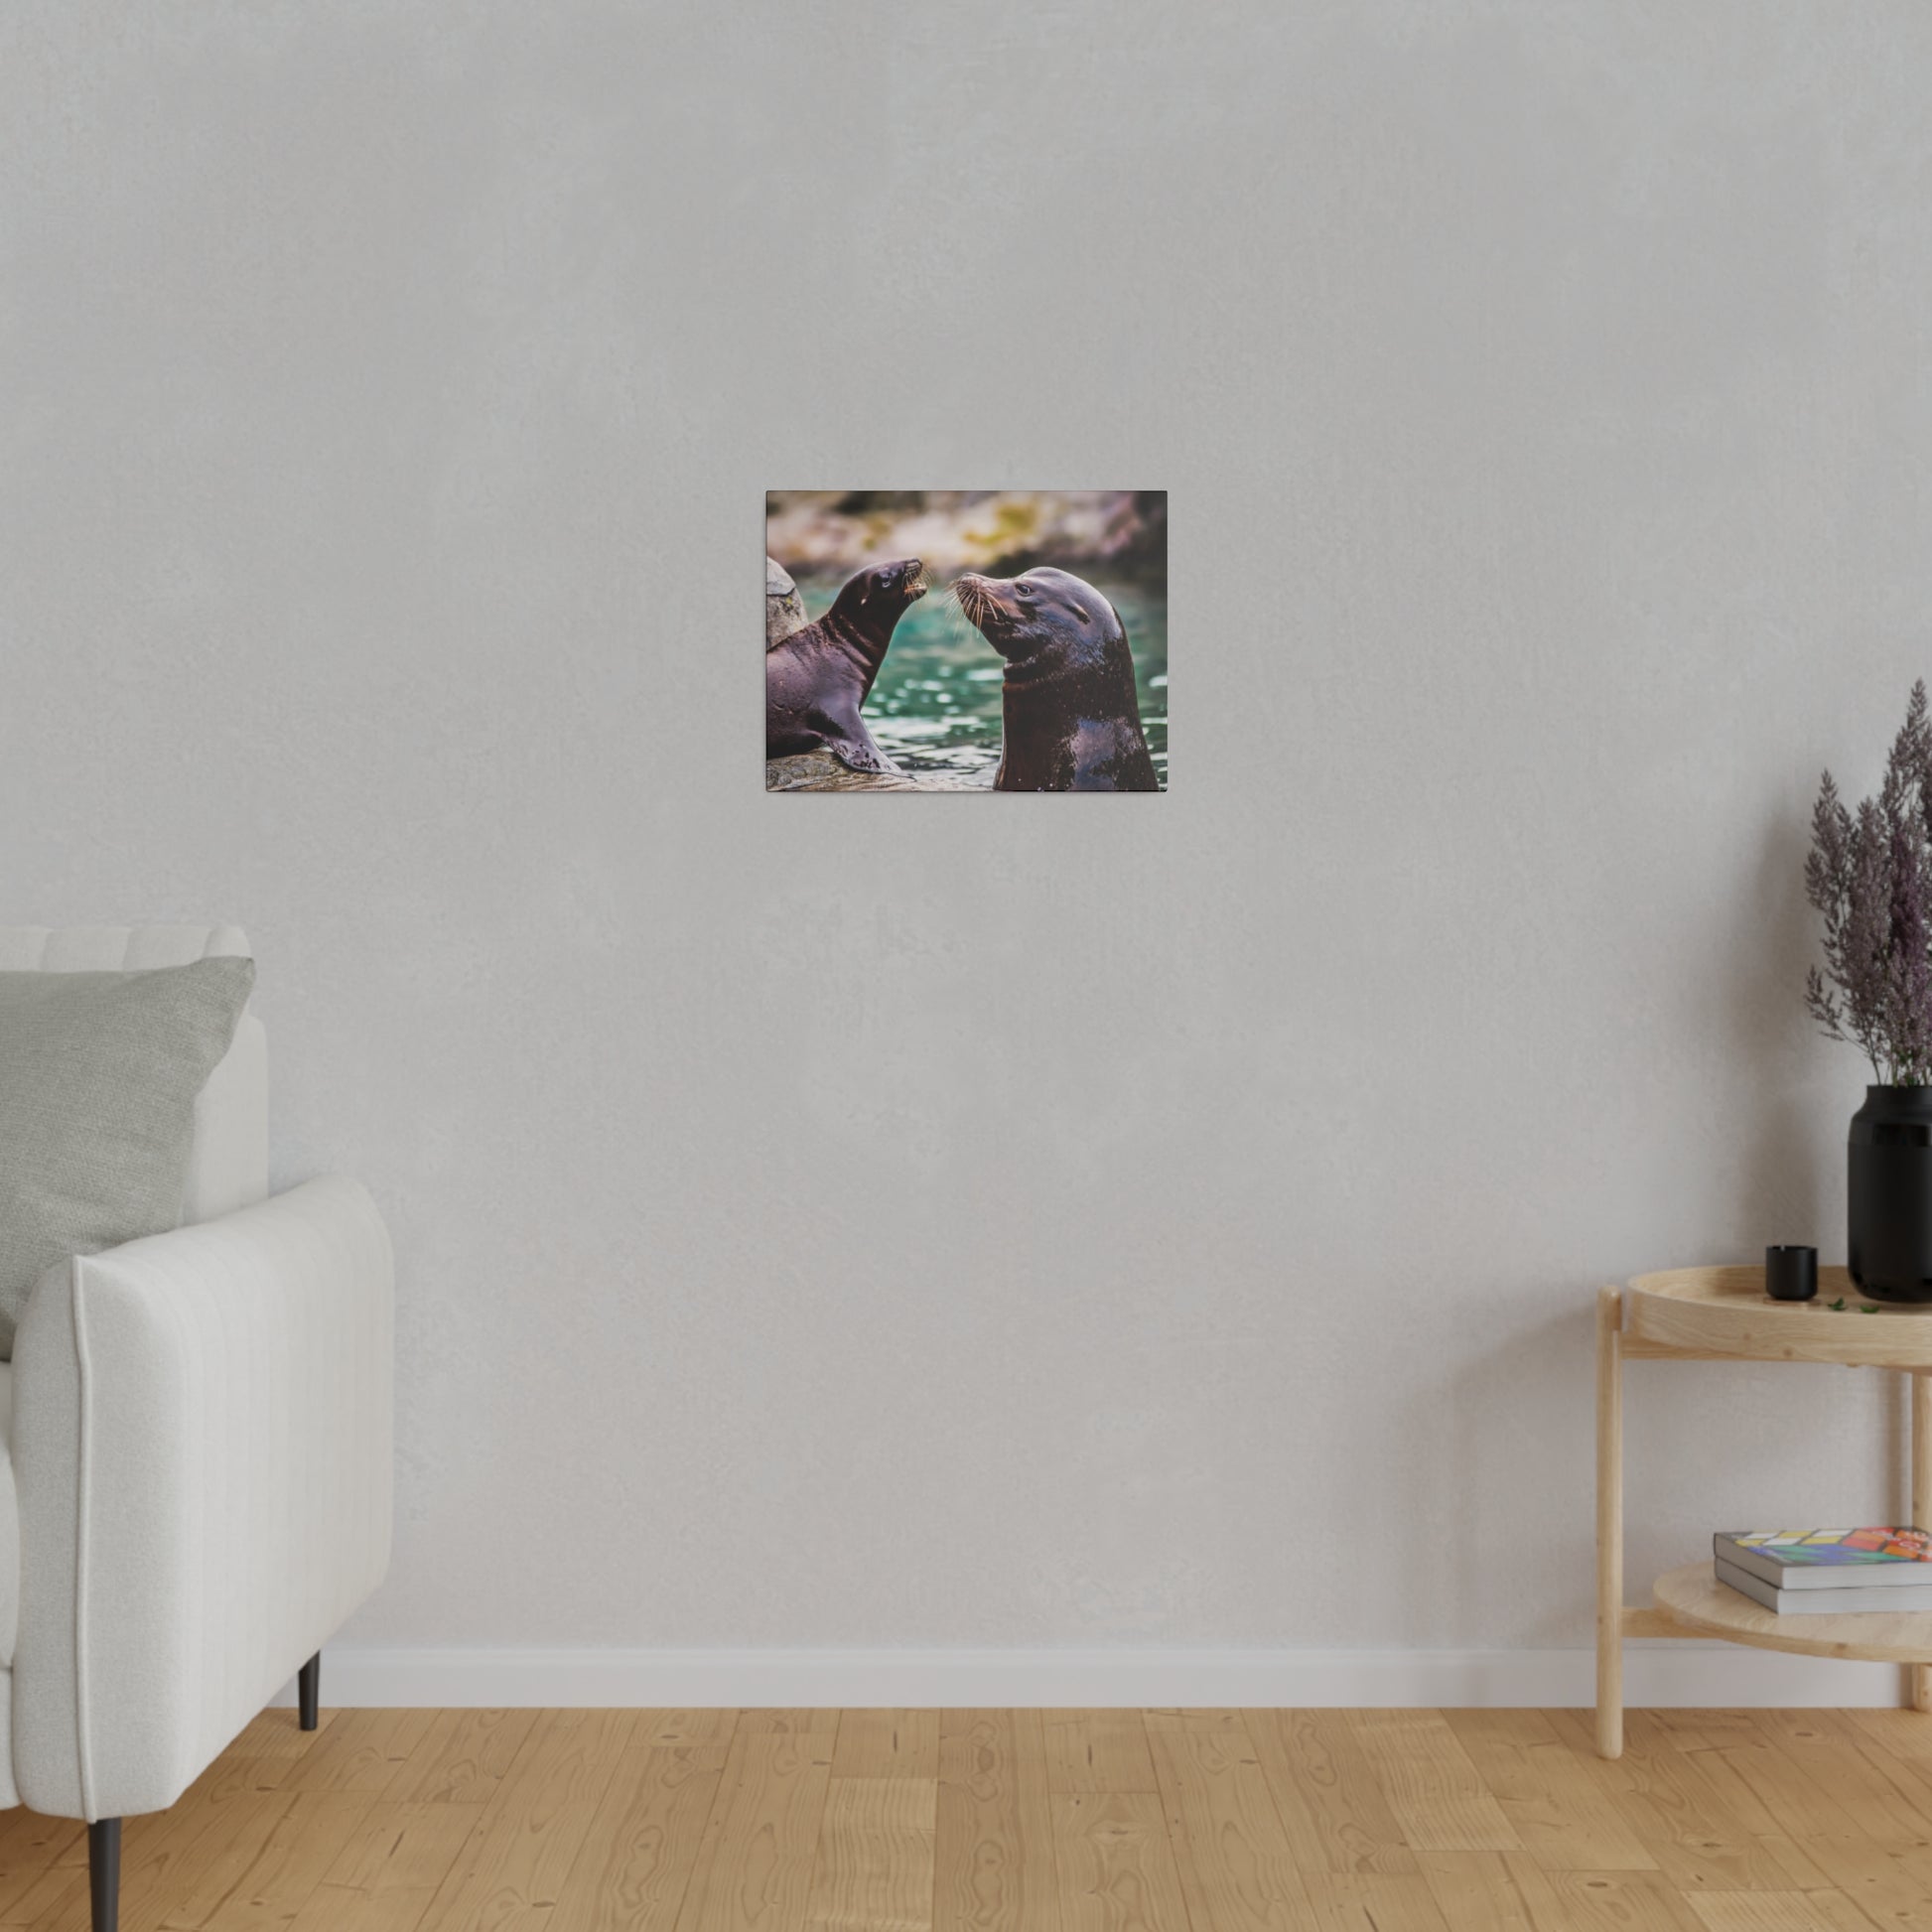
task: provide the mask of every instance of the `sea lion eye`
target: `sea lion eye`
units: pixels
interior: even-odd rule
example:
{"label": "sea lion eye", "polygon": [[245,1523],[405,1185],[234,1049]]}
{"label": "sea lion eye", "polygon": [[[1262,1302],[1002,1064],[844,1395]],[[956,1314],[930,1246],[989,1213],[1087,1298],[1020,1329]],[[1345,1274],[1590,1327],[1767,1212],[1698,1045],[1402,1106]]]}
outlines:
{"label": "sea lion eye", "polygon": [[1034,597],[1035,593],[1033,587],[1023,582],[1018,587],[1021,596],[1030,599]]}

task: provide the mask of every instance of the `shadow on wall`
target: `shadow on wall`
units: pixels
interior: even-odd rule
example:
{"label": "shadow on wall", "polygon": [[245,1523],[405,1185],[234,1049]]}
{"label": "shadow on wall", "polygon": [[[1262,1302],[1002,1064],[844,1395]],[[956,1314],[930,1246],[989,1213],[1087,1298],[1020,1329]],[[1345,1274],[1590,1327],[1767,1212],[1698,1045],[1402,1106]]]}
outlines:
{"label": "shadow on wall", "polygon": [[[1824,1182],[1817,1090],[1806,1077],[1812,1025],[1802,1002],[1804,965],[1816,955],[1816,921],[1803,891],[1803,866],[1810,839],[1809,822],[1787,816],[1766,828],[1753,892],[1742,900],[1738,927],[1709,983],[1719,990],[1723,1009],[1712,1032],[1745,1084],[1733,1126],[1741,1149],[1740,1197],[1715,1207],[1734,1209],[1733,1225],[1762,1232],[1762,1240],[1817,1245],[1823,1261],[1843,1259],[1845,1230],[1823,1222],[1833,1191]],[[1851,1097],[1839,1128],[1842,1133],[1858,1100]]]}

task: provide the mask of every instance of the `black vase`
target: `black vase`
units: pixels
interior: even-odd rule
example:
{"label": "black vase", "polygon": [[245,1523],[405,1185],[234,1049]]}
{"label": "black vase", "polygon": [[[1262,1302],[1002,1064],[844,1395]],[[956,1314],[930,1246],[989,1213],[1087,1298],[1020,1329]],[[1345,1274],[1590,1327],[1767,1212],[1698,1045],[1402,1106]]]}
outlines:
{"label": "black vase", "polygon": [[1852,1119],[1849,1138],[1849,1271],[1855,1283],[1870,1300],[1897,1303],[1932,1303],[1932,1086],[1867,1086],[1865,1103]]}

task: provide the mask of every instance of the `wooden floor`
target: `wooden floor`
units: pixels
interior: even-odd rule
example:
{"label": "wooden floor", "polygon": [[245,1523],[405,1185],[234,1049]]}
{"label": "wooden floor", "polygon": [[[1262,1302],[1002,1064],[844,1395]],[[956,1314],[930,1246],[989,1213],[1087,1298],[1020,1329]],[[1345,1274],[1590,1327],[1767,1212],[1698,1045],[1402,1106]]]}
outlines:
{"label": "wooden floor", "polygon": [[[1409,1932],[1678,1928],[1683,1932],[1899,1932],[1932,1927],[1932,1719],[1899,1712],[1631,1713],[1626,1757],[1599,1762],[1584,1712],[586,1711],[333,1712],[306,1737],[286,1711],[265,1714],[171,1812],[126,1824],[123,1932],[292,1928],[294,1932],[742,1932],[833,1927],[845,1932],[1242,1932],[1252,1928]],[[0,1926],[79,1929],[87,1924],[83,1828],[18,1811],[0,1815]]]}

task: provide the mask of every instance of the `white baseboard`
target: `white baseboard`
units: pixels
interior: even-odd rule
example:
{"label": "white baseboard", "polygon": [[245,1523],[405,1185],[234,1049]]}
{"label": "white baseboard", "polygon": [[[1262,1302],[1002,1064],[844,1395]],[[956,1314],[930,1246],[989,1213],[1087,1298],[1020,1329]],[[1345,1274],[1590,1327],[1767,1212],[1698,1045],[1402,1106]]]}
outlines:
{"label": "white baseboard", "polygon": [[[338,1707],[608,1707],[708,1708],[848,1707],[1581,1707],[1593,1703],[1593,1653],[1587,1650],[931,1650],[381,1649],[352,1647],[325,1652],[322,1700]],[[1799,1657],[1727,1645],[1640,1643],[1625,1648],[1625,1695],[1630,1707],[1886,1706],[1901,1702],[1902,1673],[1897,1667]]]}

